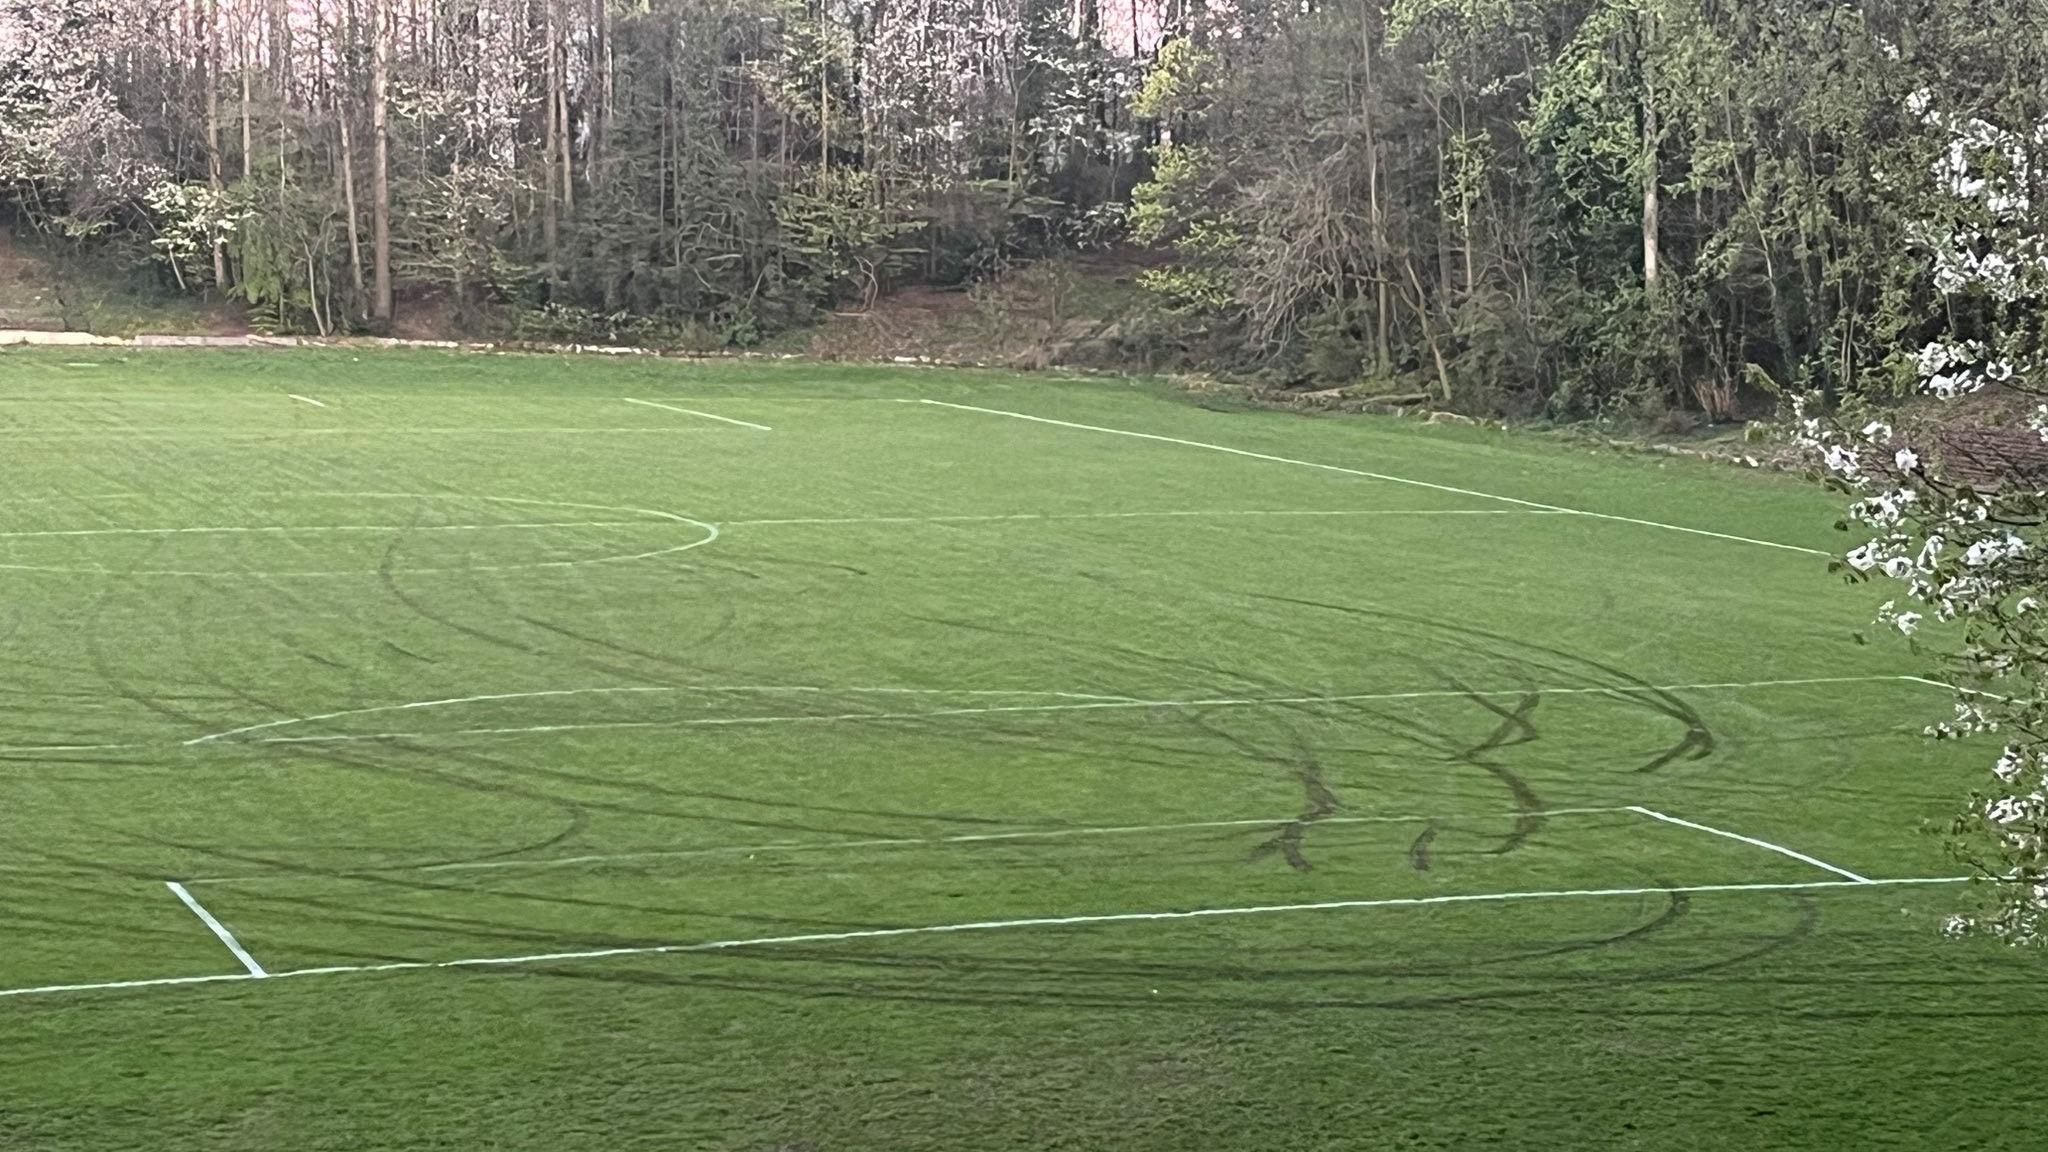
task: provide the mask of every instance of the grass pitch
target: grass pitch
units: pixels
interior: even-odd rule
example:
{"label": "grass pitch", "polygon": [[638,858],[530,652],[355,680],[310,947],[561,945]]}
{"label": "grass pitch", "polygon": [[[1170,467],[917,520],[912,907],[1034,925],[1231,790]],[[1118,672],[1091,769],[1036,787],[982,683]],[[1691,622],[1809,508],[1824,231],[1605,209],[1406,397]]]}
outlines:
{"label": "grass pitch", "polygon": [[1987,753],[1922,740],[1947,700],[1903,646],[1854,644],[1871,604],[1825,574],[1830,499],[1785,478],[1566,450],[1490,432],[1203,410],[1152,389],[934,371],[409,354],[64,353],[0,357],[0,1147],[10,1149],[1668,1148],[2033,1147],[2006,1109],[2033,1089],[2048,1002],[2038,956],[1938,937],[1940,918],[1970,898],[1930,825],[1952,812]]}

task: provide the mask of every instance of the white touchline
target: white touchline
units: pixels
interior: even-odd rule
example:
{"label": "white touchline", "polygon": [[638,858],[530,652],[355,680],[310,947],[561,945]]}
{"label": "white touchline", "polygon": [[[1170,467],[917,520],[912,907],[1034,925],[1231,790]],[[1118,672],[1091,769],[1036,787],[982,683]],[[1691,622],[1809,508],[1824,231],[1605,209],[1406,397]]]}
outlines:
{"label": "white touchline", "polygon": [[1211,443],[1123,429],[1065,421],[1006,410],[920,398],[919,403],[1075,429],[1104,433],[1214,451],[1250,458],[1352,475],[1364,478],[1514,504],[1529,508],[1649,527],[1820,556],[1830,556],[1834,553],[1817,549],[1643,519],[1577,509],[1364,470],[1268,454]]}
{"label": "white touchline", "polygon": [[1371,510],[1232,510],[1210,511],[1149,511],[1082,513],[959,514],[950,515],[764,519],[721,521],[722,526],[773,526],[891,524],[1169,518],[1275,517],[1480,516],[1514,516],[1571,515],[1564,511],[1540,509],[1375,509]]}
{"label": "white touchline", "polygon": [[[1304,903],[1026,918],[720,940],[695,943],[621,947],[510,956],[326,966],[266,973],[270,980],[328,975],[530,965],[591,960],[614,957],[717,952],[790,945],[1014,929],[1202,919],[1288,913],[1528,901],[1755,892],[1794,892],[1846,888],[1967,883],[1973,876],[1783,883],[1750,883],[1549,890],[1328,901]],[[259,979],[253,973],[0,989],[0,998],[60,993],[219,983]]]}
{"label": "white touchline", "polygon": [[297,394],[287,394],[289,398],[315,407],[326,408],[327,405],[315,399],[305,396]]}
{"label": "white touchline", "polygon": [[[1080,837],[1132,835],[1245,827],[1270,828],[1287,825],[1301,818],[1292,815],[1257,819],[1232,819],[1146,825],[1086,826],[928,837],[902,837],[833,841],[799,841],[555,857],[474,861],[364,869],[343,875],[369,877],[404,873],[515,869],[542,869],[635,860],[669,859],[762,853],[837,851],[871,848],[930,846]],[[1321,817],[1311,822],[1318,825],[1425,823],[1432,821],[1503,819],[1620,813],[1634,810],[1620,806],[1545,809],[1541,811],[1443,815],[1396,814]],[[187,885],[224,885],[300,879],[299,873],[286,871],[229,876],[189,878]]]}
{"label": "white touchline", "polygon": [[1777,853],[1843,877],[1852,882],[1866,884],[1873,881],[1858,874],[1781,845],[1673,816],[1641,806],[1629,806],[1629,810],[1656,820],[1734,840]]}
{"label": "white touchline", "polygon": [[772,427],[748,421],[712,414],[707,412],[632,398],[622,398],[626,402],[677,413],[690,415],[762,431],[773,431]]}
{"label": "white touchline", "polygon": [[[970,716],[1092,711],[1292,706],[1481,697],[1518,697],[1526,695],[1601,695],[1625,698],[1645,692],[1729,690],[1851,683],[1894,682],[1903,678],[1895,675],[1861,676],[1634,686],[1526,687],[1484,690],[1458,689],[1279,697],[1168,699],[1092,699],[1074,703],[964,707],[918,711],[762,715],[665,720],[597,722],[457,729],[434,732],[396,731],[260,738],[251,743],[274,744],[334,743],[458,736],[490,736],[657,728],[905,721]],[[649,688],[641,689],[577,689],[464,698],[357,709],[311,717],[288,718],[187,739],[183,744],[195,745],[274,728],[348,716],[535,696],[565,696],[593,692],[671,692],[677,689]]]}
{"label": "white touchline", "polygon": [[270,975],[241,945],[227,927],[217,919],[193,897],[183,884],[176,882],[165,882],[170,891],[196,915],[246,968],[251,977],[260,978]]}
{"label": "white touchline", "polygon": [[1919,676],[1903,676],[1902,679],[1929,686],[1951,691],[1961,695],[1978,696],[2010,703],[2011,697],[1984,690]]}

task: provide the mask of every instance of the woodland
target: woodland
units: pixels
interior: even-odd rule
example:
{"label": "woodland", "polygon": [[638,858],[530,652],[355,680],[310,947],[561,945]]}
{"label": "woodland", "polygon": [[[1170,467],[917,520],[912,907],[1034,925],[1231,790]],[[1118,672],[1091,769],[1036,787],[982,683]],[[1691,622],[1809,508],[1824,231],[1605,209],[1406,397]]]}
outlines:
{"label": "woodland", "polygon": [[1766,409],[1784,392],[1885,399],[1919,387],[1925,347],[1965,348],[2010,331],[2027,288],[1984,262],[2041,260],[1999,248],[2002,233],[2033,237],[2047,137],[2048,5],[1947,0],[1753,3],[1740,0],[200,0],[7,0],[0,7],[0,218],[62,264],[114,269],[163,293],[235,301],[262,330],[309,334],[376,333],[430,305],[451,329],[539,338],[739,349],[914,288],[963,289],[1082,252],[1121,266],[1134,306],[1113,333],[1119,355],[1136,368],[1229,373],[1292,389],[1343,388],[1472,412],[1562,417],[1678,409],[1716,420]]}

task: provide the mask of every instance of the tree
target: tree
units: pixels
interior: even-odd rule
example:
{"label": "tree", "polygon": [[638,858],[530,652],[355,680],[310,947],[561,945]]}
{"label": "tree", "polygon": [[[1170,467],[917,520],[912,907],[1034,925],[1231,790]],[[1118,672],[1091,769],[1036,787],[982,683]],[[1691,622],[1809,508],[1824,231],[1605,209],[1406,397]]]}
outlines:
{"label": "tree", "polygon": [[371,316],[378,324],[389,325],[393,316],[391,200],[389,153],[389,102],[390,60],[395,31],[391,0],[372,0],[372,51],[373,67],[371,83],[372,145],[372,253],[373,283]]}
{"label": "tree", "polygon": [[[1950,922],[1955,931],[1985,931],[2017,943],[2048,941],[2048,620],[2048,559],[2039,536],[2048,519],[2048,477],[2028,436],[1989,438],[1988,450],[1965,451],[1898,430],[1882,415],[1857,406],[1833,414],[1813,395],[1800,430],[1833,486],[1855,497],[1847,521],[1870,534],[1840,562],[1852,579],[1889,581],[1898,593],[1879,610],[1879,622],[1911,638],[1931,619],[1953,625],[1962,644],[1951,658],[1958,694],[1953,718],[1930,729],[1940,739],[1990,735],[2004,742],[1988,784],[1953,825],[1957,850],[1989,883],[1983,908]],[[1947,400],[1985,392],[2034,397],[2031,440],[2048,440],[2048,250],[2048,105],[2036,81],[2048,59],[2038,36],[2017,35],[2000,20],[1978,28],[1960,19],[1938,24],[1910,50],[1942,61],[1964,50],[1979,66],[1968,70],[1929,68],[1901,104],[1908,133],[1893,176],[1915,213],[1913,253],[1933,303],[1921,325],[1925,343],[1896,359],[1896,370],[1925,393]]]}

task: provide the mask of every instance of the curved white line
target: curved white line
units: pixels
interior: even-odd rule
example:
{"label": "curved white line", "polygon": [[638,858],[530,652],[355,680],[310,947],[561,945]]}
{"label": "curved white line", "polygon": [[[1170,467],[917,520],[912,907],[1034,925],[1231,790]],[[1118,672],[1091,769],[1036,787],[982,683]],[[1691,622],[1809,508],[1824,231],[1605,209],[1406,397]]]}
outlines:
{"label": "curved white line", "polygon": [[113,493],[59,494],[33,496],[9,496],[0,502],[0,507],[24,504],[38,504],[74,501],[82,504],[99,501],[132,500],[142,498],[147,494],[135,492]]}
{"label": "curved white line", "polygon": [[476,695],[336,711],[304,717],[295,717],[255,724],[189,739],[182,742],[183,746],[191,746],[282,727],[361,715],[498,701],[598,694],[667,693],[676,689],[662,687],[602,687]]}
{"label": "curved white line", "polygon": [[701,717],[677,720],[615,721],[450,730],[437,732],[382,732],[263,738],[260,743],[303,744],[662,728],[725,727],[800,723],[885,722],[990,715],[1137,709],[1189,709],[1317,705],[1536,694],[1630,697],[1643,692],[1699,691],[1897,681],[1896,674],[1638,686],[1527,687],[1491,690],[1435,689],[1394,692],[1274,697],[1222,697],[1151,699],[1026,690],[881,689],[753,686],[696,686],[631,689],[577,689],[497,695],[382,706],[313,717],[288,719],[187,740],[187,746],[255,731],[332,718],[483,701],[606,692],[778,692],[853,693],[882,692],[931,695],[1048,696],[1071,700],[1067,703],[945,708],[919,712],[877,712]]}
{"label": "curved white line", "polygon": [[[466,500],[632,514],[704,529],[705,537],[675,546],[638,553],[571,560],[447,567],[408,567],[399,571],[405,575],[515,571],[588,566],[597,564],[631,562],[671,555],[707,545],[720,538],[718,525],[662,510],[537,499],[458,494],[342,493],[304,493],[311,497],[377,499]],[[149,569],[126,571],[110,569],[0,563],[0,570],[122,577],[224,578],[354,577],[377,574],[375,569],[296,571],[224,571]]]}
{"label": "curved white line", "polygon": [[506,522],[490,524],[379,525],[196,526],[192,527],[60,529],[0,532],[0,539],[51,538],[117,536],[223,535],[325,533],[475,531],[646,526],[647,520],[612,520],[608,521],[572,521]]}
{"label": "curved white line", "polygon": [[[486,694],[367,707],[271,721],[200,736],[181,742],[186,747],[278,728],[357,716],[511,700],[611,694],[742,693],[947,695],[985,697],[1040,696],[1105,703],[1130,704],[1140,702],[1130,697],[1060,691],[1013,689],[929,689],[894,687],[865,687],[831,688],[814,686],[761,685],[690,685],[682,686],[599,687]],[[351,737],[332,737],[319,739],[346,739]]]}

